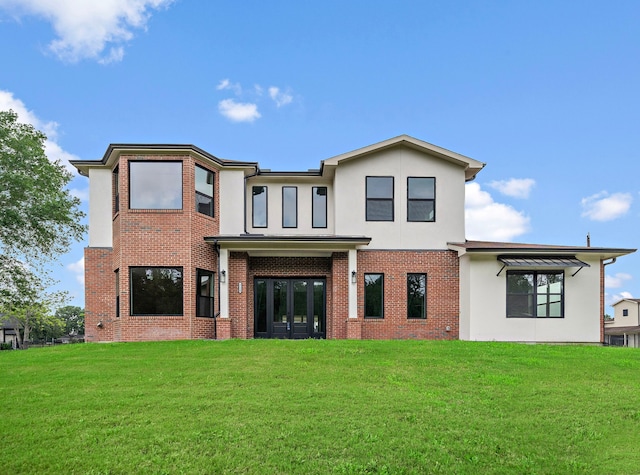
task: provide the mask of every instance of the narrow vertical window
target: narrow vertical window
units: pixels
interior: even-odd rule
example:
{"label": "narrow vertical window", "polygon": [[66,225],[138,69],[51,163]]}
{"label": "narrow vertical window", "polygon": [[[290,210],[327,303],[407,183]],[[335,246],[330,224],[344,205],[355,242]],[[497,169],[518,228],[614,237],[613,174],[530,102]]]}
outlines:
{"label": "narrow vertical window", "polygon": [[365,297],[365,318],[384,318],[384,274],[365,274],[365,287],[364,291]]}
{"label": "narrow vertical window", "polygon": [[119,269],[115,271],[115,282],[116,306],[116,310],[115,315],[117,318],[120,317],[120,286]]}
{"label": "narrow vertical window", "polygon": [[282,186],[282,228],[297,228],[297,187],[293,186]]}
{"label": "narrow vertical window", "polygon": [[409,177],[407,184],[407,220],[417,222],[435,222],[435,178],[431,177]]}
{"label": "narrow vertical window", "polygon": [[327,187],[312,187],[312,228],[327,228]]}
{"label": "narrow vertical window", "polygon": [[214,273],[210,271],[198,269],[197,272],[197,317],[214,317]]}
{"label": "narrow vertical window", "polygon": [[196,165],[195,168],[195,190],[196,210],[200,213],[213,217],[214,215],[214,202],[213,198],[214,194],[214,173],[200,166]]}
{"label": "narrow vertical window", "polygon": [[426,274],[409,273],[407,276],[407,297],[408,319],[426,319]]}
{"label": "narrow vertical window", "polygon": [[393,177],[374,177],[370,176],[366,178],[366,221],[394,221],[394,181]]}
{"label": "narrow vertical window", "polygon": [[119,188],[120,190],[119,183],[119,168],[120,167],[116,166],[113,172],[113,184],[114,206],[114,214],[118,212],[119,210]]}
{"label": "narrow vertical window", "polygon": [[258,228],[262,228],[267,227],[267,186],[252,186],[252,211],[253,227]]}

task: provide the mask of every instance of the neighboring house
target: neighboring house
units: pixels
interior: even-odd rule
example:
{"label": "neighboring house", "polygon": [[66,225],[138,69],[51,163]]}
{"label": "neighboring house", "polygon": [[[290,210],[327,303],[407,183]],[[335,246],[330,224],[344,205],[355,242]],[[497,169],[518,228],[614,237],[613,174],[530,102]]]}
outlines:
{"label": "neighboring house", "polygon": [[605,343],[616,346],[624,346],[640,348],[640,299],[627,298],[619,301],[613,304],[614,312],[614,320],[605,323]]}
{"label": "neighboring house", "polygon": [[18,322],[14,318],[10,318],[6,320],[0,320],[0,343],[11,343],[14,348],[16,347],[17,343],[17,333],[20,327]]}
{"label": "neighboring house", "polygon": [[465,242],[464,213],[465,182],[473,180],[484,163],[404,135],[322,161],[320,169],[300,172],[260,170],[258,163],[222,160],[192,145],[111,144],[101,160],[71,162],[90,180],[89,245],[85,251],[86,295],[86,341],[123,341],[210,338],[466,339],[477,340],[603,342],[603,262],[635,250]]}

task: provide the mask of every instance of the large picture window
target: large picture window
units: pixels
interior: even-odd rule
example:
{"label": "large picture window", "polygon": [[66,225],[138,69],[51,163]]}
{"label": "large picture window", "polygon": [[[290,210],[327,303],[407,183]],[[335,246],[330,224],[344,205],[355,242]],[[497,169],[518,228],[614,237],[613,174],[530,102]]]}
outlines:
{"label": "large picture window", "polygon": [[407,301],[408,319],[426,319],[426,274],[410,273],[407,276]]}
{"label": "large picture window", "polygon": [[366,221],[394,221],[394,181],[393,177],[376,177],[370,176],[366,178]]}
{"label": "large picture window", "polygon": [[213,217],[214,215],[214,202],[213,198],[214,194],[214,173],[200,166],[196,165],[195,168],[195,190],[196,210],[200,213]]}
{"label": "large picture window", "polygon": [[297,187],[293,186],[282,186],[282,228],[297,228]]}
{"label": "large picture window", "polygon": [[507,276],[507,317],[544,318],[564,318],[564,272],[528,271],[508,271]]}
{"label": "large picture window", "polygon": [[327,228],[327,187],[312,187],[312,228]]}
{"label": "large picture window", "polygon": [[365,299],[365,318],[384,318],[384,274],[379,274],[367,273],[365,276],[365,287],[364,291]]}
{"label": "large picture window", "polygon": [[134,209],[182,209],[182,162],[162,161],[130,161],[129,166],[129,208]]}
{"label": "large picture window", "polygon": [[267,227],[267,186],[252,186],[252,215],[253,227],[260,228]]}
{"label": "large picture window", "polygon": [[210,271],[198,269],[197,272],[197,317],[214,317],[214,273]]}
{"label": "large picture window", "polygon": [[435,221],[435,178],[429,177],[409,177],[407,183],[407,221],[430,222]]}
{"label": "large picture window", "polygon": [[130,267],[130,281],[131,315],[183,315],[183,267]]}

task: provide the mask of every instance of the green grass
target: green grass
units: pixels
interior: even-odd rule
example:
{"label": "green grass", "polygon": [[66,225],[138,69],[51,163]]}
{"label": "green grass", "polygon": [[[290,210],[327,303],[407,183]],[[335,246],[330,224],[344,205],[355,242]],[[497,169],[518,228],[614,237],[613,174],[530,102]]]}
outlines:
{"label": "green grass", "polygon": [[84,474],[175,473],[334,473],[338,474],[387,473],[513,473],[517,474],[610,473],[640,473],[640,350],[583,346],[526,345],[497,343],[406,341],[281,341],[251,340],[72,345],[0,353],[0,473],[80,473]]}

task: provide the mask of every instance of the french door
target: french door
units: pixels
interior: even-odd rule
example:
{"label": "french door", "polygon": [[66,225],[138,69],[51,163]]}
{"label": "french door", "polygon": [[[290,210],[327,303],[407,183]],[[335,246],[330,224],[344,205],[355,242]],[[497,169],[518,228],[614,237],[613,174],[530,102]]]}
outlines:
{"label": "french door", "polygon": [[315,338],[325,338],[326,313],[325,308],[326,298],[325,279],[315,278],[255,278],[254,283],[254,318],[255,338],[281,338],[292,339]]}

